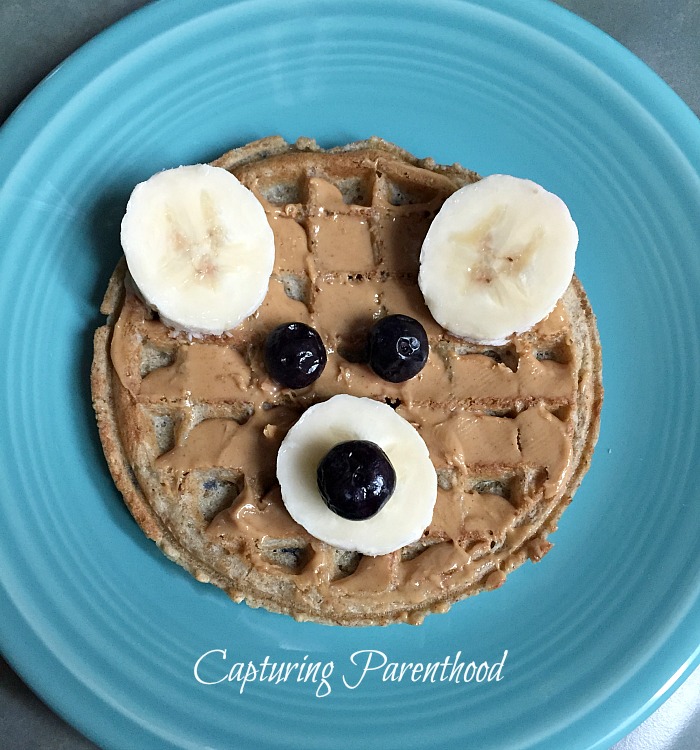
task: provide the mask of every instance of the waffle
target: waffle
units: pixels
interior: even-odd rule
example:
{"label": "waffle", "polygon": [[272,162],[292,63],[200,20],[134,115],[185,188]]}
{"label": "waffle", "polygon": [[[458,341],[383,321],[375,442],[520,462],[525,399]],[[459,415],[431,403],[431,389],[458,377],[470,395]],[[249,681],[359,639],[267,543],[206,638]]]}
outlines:
{"label": "waffle", "polygon": [[[236,601],[316,622],[345,625],[419,624],[429,612],[446,612],[458,599],[501,586],[509,572],[528,560],[539,561],[552,546],[547,539],[588,468],[598,431],[602,394],[600,349],[595,320],[582,286],[575,277],[550,317],[501,346],[480,346],[451,336],[431,318],[416,282],[421,243],[432,219],[451,192],[479,177],[456,164],[448,167],[417,159],[393,145],[376,138],[325,151],[306,138],[292,145],[275,136],[233,150],[213,163],[232,171],[262,202],[275,235],[276,262],[267,297],[258,311],[227,336],[193,338],[166,328],[133,287],[122,260],[112,276],[101,309],[108,321],[96,331],[91,390],[101,439],[111,473],[136,521],[165,554],[201,580],[221,587]],[[438,475],[438,495],[432,522],[418,541],[387,555],[371,557],[337,549],[311,536],[286,513],[275,476],[275,455],[285,433],[307,407],[338,393],[370,397],[390,404],[416,427],[426,441]],[[401,385],[382,381],[363,363],[363,343],[372,321],[393,312],[411,315],[425,326],[430,342],[429,362],[420,374]],[[328,363],[319,381],[298,391],[276,388],[265,373],[261,351],[266,336],[276,325],[294,320],[313,324],[327,345]]]}

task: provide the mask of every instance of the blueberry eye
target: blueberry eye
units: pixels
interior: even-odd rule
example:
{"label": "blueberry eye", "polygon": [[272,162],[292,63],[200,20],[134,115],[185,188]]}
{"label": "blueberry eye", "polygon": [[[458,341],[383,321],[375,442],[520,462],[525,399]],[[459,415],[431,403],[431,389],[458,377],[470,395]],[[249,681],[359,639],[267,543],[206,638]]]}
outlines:
{"label": "blueberry eye", "polygon": [[308,325],[298,322],[281,324],[269,334],[265,342],[264,353],[265,365],[270,376],[281,386],[289,388],[303,388],[314,382],[322,373],[327,361],[326,350],[318,333]]}
{"label": "blueberry eye", "polygon": [[428,358],[429,350],[427,335],[424,328],[417,320],[405,315],[398,314],[388,316],[376,322],[369,333],[369,363],[375,373],[385,380],[396,383],[405,381],[415,376],[424,366]]}
{"label": "blueberry eye", "polygon": [[372,517],[384,506],[394,492],[396,483],[396,473],[386,453],[374,442],[363,440],[354,440],[337,444],[324,456],[317,469],[317,484],[323,500],[332,511],[344,518],[351,520],[362,520]]}

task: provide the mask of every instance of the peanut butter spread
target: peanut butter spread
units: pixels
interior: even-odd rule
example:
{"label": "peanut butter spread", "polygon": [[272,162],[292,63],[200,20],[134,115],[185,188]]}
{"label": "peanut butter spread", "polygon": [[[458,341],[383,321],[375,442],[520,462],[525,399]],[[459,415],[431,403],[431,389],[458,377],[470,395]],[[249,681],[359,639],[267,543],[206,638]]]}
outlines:
{"label": "peanut butter spread", "polygon": [[[488,350],[452,338],[432,320],[415,281],[417,254],[430,220],[449,191],[443,190],[426,203],[395,206],[380,197],[368,207],[345,203],[337,185],[314,176],[308,182],[308,207],[297,204],[275,206],[261,197],[277,242],[276,268],[263,306],[229,337],[189,341],[166,330],[133,290],[128,290],[112,336],[111,359],[122,385],[138,403],[180,403],[186,416],[172,436],[172,444],[154,461],[158,471],[176,490],[190,472],[224,468],[240,478],[240,491],[233,503],[216,514],[207,527],[212,542],[244,551],[253,566],[279,567],[264,551],[281,540],[294,540],[306,548],[294,563],[298,587],[320,584],[329,598],[363,592],[390,603],[399,589],[410,602],[420,602],[457,580],[474,581],[495,570],[493,558],[480,558],[507,537],[528,536],[527,523],[517,526],[519,497],[516,476],[544,472],[539,491],[554,497],[567,475],[571,459],[571,425],[565,418],[577,386],[566,313],[561,303],[533,334],[516,338],[504,347]],[[332,561],[339,552],[312,537],[286,513],[275,478],[276,456],[281,440],[306,406],[341,392],[388,401],[421,432],[442,481],[432,523],[417,550],[361,559],[351,573],[338,579]],[[380,380],[356,354],[371,323],[384,314],[405,313],[423,322],[432,348],[424,371],[406,383],[394,384]],[[265,371],[260,353],[265,334],[279,323],[299,321],[313,325],[325,341],[329,361],[319,381],[297,392],[276,387]],[[196,404],[241,404],[236,416],[198,418]],[[136,330],[144,337],[144,349],[157,355],[138,362],[129,343]],[[492,476],[512,476],[511,487],[496,480],[493,492],[477,490]]]}
{"label": "peanut butter spread", "polygon": [[[412,161],[385,148],[290,155],[283,146],[281,155],[248,161],[244,148],[238,162],[221,159],[260,199],[275,237],[275,266],[263,304],[236,329],[223,336],[196,338],[168,329],[141,298],[126,273],[105,340],[115,419],[130,471],[156,521],[144,527],[167,552],[201,579],[214,581],[234,596],[303,618],[350,624],[421,621],[427,611],[444,611],[458,598],[503,584],[506,574],[526,559],[539,560],[551,546],[546,540],[585,470],[594,439],[581,433],[596,432],[600,398],[591,379],[590,341],[581,339],[579,318],[591,312],[576,278],[553,312],[537,326],[499,346],[476,345],[449,335],[430,315],[417,284],[420,247],[431,222],[446,198],[460,185],[478,178],[473,173]],[[340,550],[313,537],[287,514],[276,478],[276,459],[281,440],[307,407],[341,392],[387,402],[420,431],[437,472],[439,489],[432,520],[419,541],[377,558]],[[375,319],[399,312],[420,320],[428,335],[430,351],[426,367],[415,377],[398,385],[381,380],[363,360],[367,333]],[[320,378],[306,389],[280,388],[266,373],[262,355],[265,338],[277,325],[294,321],[306,322],[319,332],[327,351],[327,364]],[[129,504],[141,524],[144,511]],[[186,562],[170,540],[186,550]]]}

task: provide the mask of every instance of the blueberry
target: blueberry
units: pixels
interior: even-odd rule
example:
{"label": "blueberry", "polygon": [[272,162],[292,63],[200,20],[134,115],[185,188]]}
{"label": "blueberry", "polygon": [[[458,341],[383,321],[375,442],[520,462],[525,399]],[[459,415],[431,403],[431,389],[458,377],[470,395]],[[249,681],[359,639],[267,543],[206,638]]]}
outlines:
{"label": "blueberry", "polygon": [[396,481],[395,471],[387,456],[381,448],[373,442],[364,440],[354,440],[336,444],[321,461],[317,469],[317,481],[319,490],[327,506],[334,512],[344,518],[351,520],[362,520],[372,517],[382,508],[394,492]]}
{"label": "blueberry", "polygon": [[370,331],[369,338],[369,364],[376,374],[385,380],[396,383],[405,381],[413,377],[421,371],[427,361],[429,350],[427,335],[422,325],[417,320],[405,315],[397,314],[385,317],[376,322]]}
{"label": "blueberry", "polygon": [[303,388],[314,382],[321,374],[327,362],[327,354],[323,343],[318,333],[312,328],[302,322],[289,322],[276,327],[267,337],[264,348],[264,360],[268,373],[279,385],[289,388]]}

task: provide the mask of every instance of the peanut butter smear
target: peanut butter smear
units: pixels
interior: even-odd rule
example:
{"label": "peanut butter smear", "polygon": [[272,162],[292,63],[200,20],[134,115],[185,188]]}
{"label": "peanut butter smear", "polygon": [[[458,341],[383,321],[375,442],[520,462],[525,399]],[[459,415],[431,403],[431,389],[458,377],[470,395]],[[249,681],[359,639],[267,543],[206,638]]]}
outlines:
{"label": "peanut butter smear", "polygon": [[[478,346],[451,336],[432,319],[416,283],[421,243],[434,216],[455,185],[432,171],[412,193],[412,167],[381,160],[367,165],[368,180],[354,185],[339,177],[310,176],[290,201],[274,200],[254,178],[249,186],[262,201],[275,237],[277,257],[268,293],[261,307],[229,335],[194,339],[168,330],[129,285],[111,338],[111,357],[117,379],[135,404],[170,415],[142,428],[155,431],[160,453],[152,457],[156,481],[173,488],[173,495],[195,482],[229,488],[206,522],[206,544],[240,552],[250,567],[292,578],[295,596],[303,598],[310,586],[322,591],[326,606],[358,594],[390,607],[399,598],[411,604],[440,600],[449,587],[499,586],[505,576],[499,550],[505,543],[538,560],[549,544],[533,533],[532,508],[550,508],[571,471],[574,404],[577,397],[577,369],[567,313],[562,303],[534,329],[496,347]],[[315,539],[291,519],[282,502],[275,474],[277,450],[286,432],[308,406],[342,392],[388,402],[420,431],[438,473],[440,487],[432,522],[415,544],[376,559],[338,550]],[[375,320],[397,312],[417,318],[429,333],[430,353],[425,369],[404,384],[381,381],[361,359],[366,332]],[[265,372],[261,351],[266,336],[277,324],[300,320],[316,327],[326,346],[329,361],[320,379],[307,389],[291,390],[278,387]]]}

